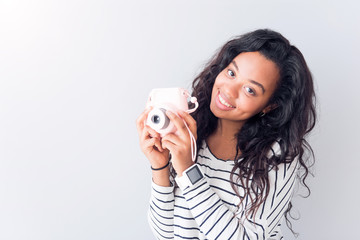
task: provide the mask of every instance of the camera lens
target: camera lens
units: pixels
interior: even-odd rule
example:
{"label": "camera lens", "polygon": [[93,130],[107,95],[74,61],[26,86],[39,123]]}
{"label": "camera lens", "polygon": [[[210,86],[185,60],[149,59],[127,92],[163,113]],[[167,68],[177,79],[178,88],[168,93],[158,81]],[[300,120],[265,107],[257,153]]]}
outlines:
{"label": "camera lens", "polygon": [[151,127],[156,131],[158,131],[163,130],[167,128],[170,122],[170,120],[166,115],[166,109],[162,108],[155,108],[149,113],[147,121],[149,122]]}
{"label": "camera lens", "polygon": [[160,123],[160,117],[158,115],[154,115],[154,117],[153,115],[151,119],[153,123],[158,124]]}

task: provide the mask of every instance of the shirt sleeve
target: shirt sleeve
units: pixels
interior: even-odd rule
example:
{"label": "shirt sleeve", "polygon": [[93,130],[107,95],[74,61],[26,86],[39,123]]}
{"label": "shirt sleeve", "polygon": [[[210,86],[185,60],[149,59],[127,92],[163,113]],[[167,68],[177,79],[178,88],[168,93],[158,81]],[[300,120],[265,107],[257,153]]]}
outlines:
{"label": "shirt sleeve", "polygon": [[[182,189],[183,196],[185,197],[187,204],[199,227],[200,231],[204,233],[208,240],[221,239],[259,239],[264,240],[274,236],[274,230],[279,225],[283,215],[291,199],[295,180],[297,160],[295,160],[290,164],[280,164],[277,169],[273,169],[269,171],[270,192],[267,198],[259,208],[255,215],[246,217],[243,210],[234,213],[225,205],[217,194],[210,186],[206,177],[193,186]],[[247,199],[243,202],[246,208]]]}
{"label": "shirt sleeve", "polygon": [[174,195],[173,191],[175,186],[167,187],[163,187],[156,184],[153,181],[151,185],[151,189],[150,206],[148,212],[148,219],[149,225],[154,235],[159,239],[174,239]]}

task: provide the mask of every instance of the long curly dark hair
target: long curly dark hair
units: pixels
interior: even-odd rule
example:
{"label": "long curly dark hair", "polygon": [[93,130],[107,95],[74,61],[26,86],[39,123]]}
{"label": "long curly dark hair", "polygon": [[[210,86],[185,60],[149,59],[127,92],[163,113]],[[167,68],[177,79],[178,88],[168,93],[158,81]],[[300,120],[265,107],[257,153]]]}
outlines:
{"label": "long curly dark hair", "polygon": [[[200,148],[202,144],[217,128],[218,118],[210,111],[211,94],[216,77],[239,54],[243,52],[259,52],[277,65],[280,75],[277,87],[268,104],[277,106],[263,117],[258,114],[247,120],[237,135],[237,155],[241,158],[234,158],[235,165],[231,173],[232,186],[236,193],[241,198],[236,185],[240,183],[244,188],[245,192],[251,199],[251,206],[247,211],[247,215],[255,213],[268,196],[269,190],[268,170],[282,163],[290,163],[297,157],[302,169],[297,176],[310,194],[310,190],[305,181],[309,173],[309,167],[313,164],[314,158],[313,150],[305,139],[306,135],[314,128],[316,120],[315,97],[312,76],[301,52],[279,33],[268,29],[260,29],[237,37],[226,43],[213,57],[206,65],[204,69],[195,79],[192,84],[192,95],[198,98],[199,105],[198,110],[192,114],[197,123],[197,147]],[[268,157],[271,147],[276,140],[280,143],[281,155]],[[292,206],[291,201],[285,213],[287,225],[293,231],[288,215]]]}

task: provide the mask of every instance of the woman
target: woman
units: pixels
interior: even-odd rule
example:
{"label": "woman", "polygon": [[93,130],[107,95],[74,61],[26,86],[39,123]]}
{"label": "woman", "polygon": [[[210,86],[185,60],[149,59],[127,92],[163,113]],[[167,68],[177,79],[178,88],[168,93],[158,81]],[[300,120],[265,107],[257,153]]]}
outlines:
{"label": "woman", "polygon": [[[303,184],[308,173],[307,152],[312,154],[312,149],[303,137],[314,128],[316,116],[314,103],[315,99],[311,74],[300,51],[279,33],[266,29],[245,34],[226,43],[193,82],[193,96],[197,97],[199,104],[198,110],[191,115],[184,112],[175,113],[167,112],[168,116],[178,129],[178,134],[169,134],[161,138],[159,134],[143,123],[151,109],[147,109],[138,117],[137,124],[142,150],[150,162],[152,169],[152,190],[149,213],[149,223],[157,239],[283,239],[280,227],[283,219],[291,208],[291,199],[296,179],[300,179]],[[191,145],[189,134],[185,122],[197,140],[198,151],[195,163],[191,159]]]}

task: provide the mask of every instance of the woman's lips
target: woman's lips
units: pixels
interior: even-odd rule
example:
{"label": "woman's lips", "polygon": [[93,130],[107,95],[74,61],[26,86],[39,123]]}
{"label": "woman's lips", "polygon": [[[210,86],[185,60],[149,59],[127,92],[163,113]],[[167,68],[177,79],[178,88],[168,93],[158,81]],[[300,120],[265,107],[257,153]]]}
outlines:
{"label": "woman's lips", "polygon": [[219,91],[216,98],[216,104],[220,109],[228,111],[229,110],[231,110],[235,108],[234,106],[233,106],[227,101],[225,96],[223,96]]}

